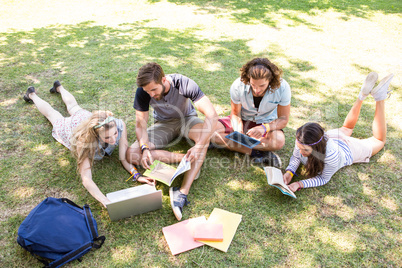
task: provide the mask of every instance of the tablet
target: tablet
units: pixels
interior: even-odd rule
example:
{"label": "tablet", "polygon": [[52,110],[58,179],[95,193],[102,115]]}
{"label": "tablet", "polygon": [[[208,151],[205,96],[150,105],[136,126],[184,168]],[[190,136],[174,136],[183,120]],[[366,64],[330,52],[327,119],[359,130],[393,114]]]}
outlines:
{"label": "tablet", "polygon": [[242,145],[251,149],[257,145],[261,143],[260,141],[251,137],[236,131],[233,132],[226,136],[226,138],[238,143]]}

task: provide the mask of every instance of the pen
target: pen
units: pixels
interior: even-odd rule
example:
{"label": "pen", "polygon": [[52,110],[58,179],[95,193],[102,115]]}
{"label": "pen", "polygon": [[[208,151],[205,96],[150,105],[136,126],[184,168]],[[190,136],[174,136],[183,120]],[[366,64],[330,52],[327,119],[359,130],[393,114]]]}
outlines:
{"label": "pen", "polygon": [[125,181],[127,182],[136,174],[134,173]]}

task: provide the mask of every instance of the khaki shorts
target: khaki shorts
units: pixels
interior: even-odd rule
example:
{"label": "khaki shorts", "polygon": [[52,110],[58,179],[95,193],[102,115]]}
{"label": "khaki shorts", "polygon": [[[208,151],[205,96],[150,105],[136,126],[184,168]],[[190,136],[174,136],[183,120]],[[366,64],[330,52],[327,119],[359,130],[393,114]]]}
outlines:
{"label": "khaki shorts", "polygon": [[370,158],[372,155],[372,148],[371,144],[364,140],[351,137],[344,134],[343,132],[338,129],[332,129],[334,130],[330,130],[326,133],[329,138],[339,139],[345,142],[350,149],[352,154],[353,162],[354,163],[365,163],[369,162]]}
{"label": "khaki shorts", "polygon": [[196,116],[188,116],[181,119],[173,119],[165,121],[157,121],[151,126],[147,130],[148,135],[150,143],[153,143],[157,149],[168,147],[173,145],[177,143],[184,137],[189,140],[189,132],[196,124],[203,123],[203,120],[202,120]]}

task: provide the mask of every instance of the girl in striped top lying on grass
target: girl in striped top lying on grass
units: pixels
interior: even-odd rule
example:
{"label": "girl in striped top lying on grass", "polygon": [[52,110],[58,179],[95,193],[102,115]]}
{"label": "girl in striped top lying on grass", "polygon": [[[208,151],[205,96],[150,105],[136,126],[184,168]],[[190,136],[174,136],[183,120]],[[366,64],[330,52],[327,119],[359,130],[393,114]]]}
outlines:
{"label": "girl in striped top lying on grass", "polygon": [[[386,125],[384,103],[389,93],[388,88],[393,75],[392,73],[380,81],[377,87],[373,88],[376,82],[378,77],[377,73],[371,72],[367,77],[362,87],[358,98],[349,112],[341,128],[331,130],[327,132],[317,123],[308,123],[297,129],[295,147],[284,177],[285,184],[289,184],[289,188],[294,192],[302,188],[315,187],[328,183],[334,173],[343,167],[355,163],[368,162],[371,156],[376,154],[384,147],[386,140]],[[363,101],[370,93],[376,101],[376,108],[372,128],[373,136],[367,139],[359,139],[351,137],[354,128],[359,117],[360,111]],[[307,179],[291,183],[293,176],[301,163],[305,164]]]}

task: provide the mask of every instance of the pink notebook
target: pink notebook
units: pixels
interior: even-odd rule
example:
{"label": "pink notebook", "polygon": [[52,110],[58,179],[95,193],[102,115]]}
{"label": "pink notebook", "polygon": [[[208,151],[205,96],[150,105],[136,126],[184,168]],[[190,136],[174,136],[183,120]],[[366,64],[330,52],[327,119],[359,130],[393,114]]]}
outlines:
{"label": "pink notebook", "polygon": [[201,224],[206,222],[205,216],[195,218],[186,220],[166,227],[162,228],[162,231],[168,244],[172,254],[175,255],[204,245],[205,244],[194,240],[194,232],[197,226]]}
{"label": "pink notebook", "polygon": [[242,215],[223,210],[218,208],[214,208],[214,209],[207,221],[209,223],[218,223],[223,225],[224,237],[223,241],[211,241],[199,240],[205,244],[218,249],[222,251],[227,252],[232,240],[241,221]]}
{"label": "pink notebook", "polygon": [[208,221],[206,222],[198,225],[194,233],[194,240],[217,241],[223,241],[223,225],[218,223],[209,223]]}

